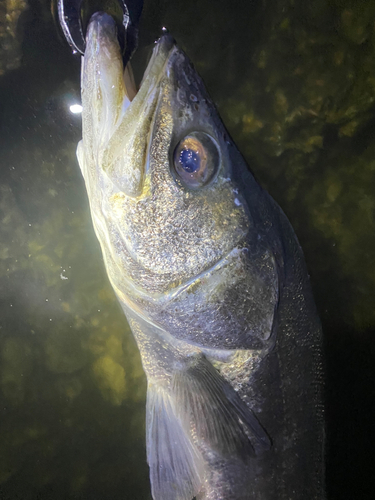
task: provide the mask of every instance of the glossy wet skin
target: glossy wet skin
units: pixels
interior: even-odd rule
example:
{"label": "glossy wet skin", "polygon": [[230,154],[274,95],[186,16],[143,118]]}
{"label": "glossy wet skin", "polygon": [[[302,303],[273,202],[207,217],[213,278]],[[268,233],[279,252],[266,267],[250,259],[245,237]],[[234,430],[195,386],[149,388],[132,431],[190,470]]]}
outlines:
{"label": "glossy wet skin", "polygon": [[[95,230],[101,245],[108,274],[136,338],[148,380],[147,421],[147,447],[154,500],[171,500],[196,496],[206,500],[237,500],[241,498],[278,499],[301,499],[308,491],[311,499],[321,499],[322,434],[320,396],[320,331],[301,252],[292,229],[281,210],[257,184],[228,136],[198,76],[185,55],[168,35],[159,41],[139,91],[131,103],[126,96],[122,63],[113,22],[107,15],[97,14],[90,23],[82,73],[83,139],[78,148],[78,157],[87,187]],[[213,168],[205,178],[200,164],[185,175],[180,145],[198,155],[199,147],[191,146],[191,137],[201,139],[200,162]],[[300,459],[310,449],[310,459]],[[274,446],[266,452],[270,437]]]}
{"label": "glossy wet skin", "polygon": [[[250,337],[269,338],[272,327],[274,309],[278,291],[278,281],[273,257],[261,228],[255,226],[237,185],[233,182],[225,132],[200,81],[184,55],[167,35],[159,43],[140,91],[124,113],[121,109],[121,103],[125,97],[120,59],[115,45],[109,59],[100,63],[107,78],[96,77],[93,81],[84,83],[88,89],[93,85],[95,89],[86,102],[83,94],[84,110],[89,110],[91,117],[84,116],[84,133],[94,137],[96,128],[101,131],[93,141],[92,154],[99,158],[94,168],[88,168],[87,153],[81,162],[95,218],[100,218],[96,226],[106,259],[110,278],[114,286],[142,309],[143,314],[179,338],[183,337],[203,346],[218,347],[260,347]],[[189,188],[175,174],[173,160],[174,148],[188,135],[187,131],[198,131],[211,137],[217,145],[220,160],[213,179],[201,188]],[[231,338],[223,339],[220,330],[230,316],[231,325],[225,329],[237,330],[241,340],[232,333]],[[106,26],[98,35],[97,44],[102,47],[105,31],[112,28]],[[89,46],[85,57],[91,66],[95,60]],[[201,280],[209,270],[210,286],[202,286]],[[256,321],[249,321],[246,312],[249,308],[258,317]],[[200,317],[191,315],[197,309],[201,311]],[[236,287],[235,300],[230,298]],[[203,324],[210,323],[210,332]]]}

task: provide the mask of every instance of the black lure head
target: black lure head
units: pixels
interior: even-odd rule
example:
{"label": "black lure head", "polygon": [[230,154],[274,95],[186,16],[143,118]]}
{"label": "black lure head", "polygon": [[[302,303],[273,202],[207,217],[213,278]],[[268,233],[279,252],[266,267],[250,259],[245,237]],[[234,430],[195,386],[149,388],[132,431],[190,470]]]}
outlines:
{"label": "black lure head", "polygon": [[86,0],[57,0],[57,7],[60,26],[67,41],[75,53],[84,54],[86,46],[85,37],[85,33],[88,22],[92,14],[98,11],[104,11],[111,15],[115,19],[118,29],[118,36],[120,44],[123,50],[124,66],[130,60],[137,47],[138,41],[138,26],[143,6],[143,0],[115,0],[112,2],[105,1],[88,4]]}

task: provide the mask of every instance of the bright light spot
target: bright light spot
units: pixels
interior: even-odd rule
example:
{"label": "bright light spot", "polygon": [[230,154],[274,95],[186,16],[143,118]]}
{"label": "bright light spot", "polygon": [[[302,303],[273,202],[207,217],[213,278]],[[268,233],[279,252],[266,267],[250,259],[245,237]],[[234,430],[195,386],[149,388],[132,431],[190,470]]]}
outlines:
{"label": "bright light spot", "polygon": [[73,104],[75,105],[71,105],[69,109],[72,114],[77,114],[82,113],[82,106],[79,104]]}

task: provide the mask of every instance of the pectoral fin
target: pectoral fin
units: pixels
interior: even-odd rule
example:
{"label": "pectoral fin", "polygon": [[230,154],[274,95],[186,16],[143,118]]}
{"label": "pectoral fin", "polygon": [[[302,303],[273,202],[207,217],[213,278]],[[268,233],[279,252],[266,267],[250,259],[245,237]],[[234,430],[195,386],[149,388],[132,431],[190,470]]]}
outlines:
{"label": "pectoral fin", "polygon": [[251,410],[239,396],[233,388],[219,373],[204,356],[191,358],[191,362],[187,364],[186,369],[176,372],[173,379],[173,384],[176,401],[176,406],[181,414],[185,412],[189,413],[196,431],[198,441],[204,443],[211,449],[223,456],[235,455],[244,458],[255,455],[259,452],[270,448],[271,444],[270,439]]}
{"label": "pectoral fin", "polygon": [[204,474],[202,457],[190,437],[189,422],[185,415],[178,416],[174,402],[168,392],[162,388],[149,384],[147,393],[146,416],[146,429],[147,457],[150,469],[150,477],[153,500],[190,500],[197,495],[200,489]]}
{"label": "pectoral fin", "polygon": [[269,438],[253,413],[230,385],[203,355],[190,357],[185,364],[174,371],[171,385],[165,388],[150,383],[148,387],[146,412],[147,454],[150,471],[152,493],[154,500],[190,500],[199,493],[205,478],[205,453],[213,453],[225,461],[233,459],[241,459],[245,462],[262,450],[268,449],[271,445]]}

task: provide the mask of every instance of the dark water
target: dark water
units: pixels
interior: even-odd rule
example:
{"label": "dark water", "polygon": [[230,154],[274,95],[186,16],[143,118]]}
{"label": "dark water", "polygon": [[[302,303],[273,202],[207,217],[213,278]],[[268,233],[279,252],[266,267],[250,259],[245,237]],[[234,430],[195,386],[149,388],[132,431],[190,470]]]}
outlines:
{"label": "dark water", "polygon": [[[17,3],[5,22],[5,1],[0,0],[0,127],[0,499],[150,499],[144,440],[145,381],[137,349],[106,277],[98,244],[92,230],[85,189],[75,157],[76,142],[80,139],[80,118],[69,113],[69,105],[79,100],[79,60],[73,57],[56,30],[48,1],[30,0],[28,4]],[[146,0],[141,26],[140,50],[134,61],[137,76],[142,73],[148,49],[164,24],[188,53],[207,84],[229,130],[256,176],[288,214],[304,250],[325,335],[327,367],[326,403],[327,413],[327,487],[329,500],[373,499],[375,495],[374,425],[375,343],[375,2],[349,0],[301,2],[283,0],[236,2],[216,0],[168,1]]]}

